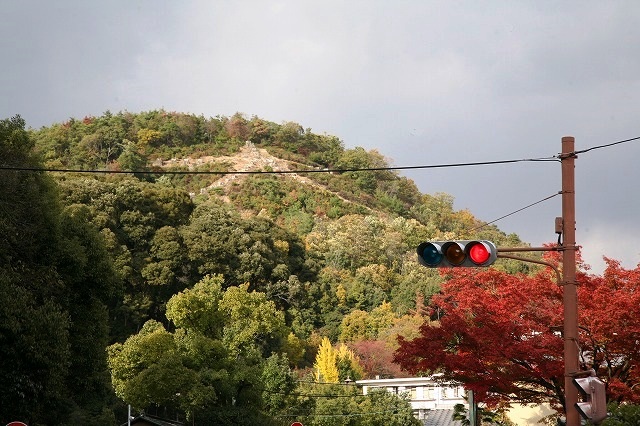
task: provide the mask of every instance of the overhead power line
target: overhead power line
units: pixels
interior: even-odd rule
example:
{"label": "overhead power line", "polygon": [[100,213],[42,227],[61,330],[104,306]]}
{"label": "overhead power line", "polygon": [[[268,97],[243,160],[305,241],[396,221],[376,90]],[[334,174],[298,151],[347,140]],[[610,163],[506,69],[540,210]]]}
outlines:
{"label": "overhead power line", "polygon": [[26,171],[41,172],[64,173],[101,174],[123,174],[168,175],[218,175],[241,174],[247,175],[262,174],[296,174],[319,173],[340,173],[353,172],[376,171],[409,170],[462,167],[505,164],[524,162],[560,161],[555,156],[538,158],[505,160],[477,162],[455,163],[451,163],[430,165],[408,166],[372,167],[331,169],[327,168],[321,169],[281,170],[264,171],[266,170],[244,171],[212,171],[184,170],[136,170],[132,171],[116,170],[106,170],[92,169],[88,170],[78,169],[65,169],[30,167],[25,167],[0,165],[0,170]]}
{"label": "overhead power line", "polygon": [[338,414],[334,413],[330,414],[315,414],[311,413],[305,414],[283,414],[274,416],[277,418],[286,418],[309,417],[322,417],[320,418],[329,417],[349,417],[366,416],[382,414],[389,414],[400,415],[403,413],[399,413],[397,408],[388,410],[380,411],[355,412],[351,413],[344,413]]}
{"label": "overhead power line", "polygon": [[363,393],[347,394],[322,394],[314,393],[292,392],[273,391],[265,389],[262,389],[262,393],[263,392],[271,394],[293,396],[299,397],[316,398],[326,398],[330,399],[339,398],[366,398],[369,396]]}
{"label": "overhead power line", "polygon": [[[484,223],[484,224],[474,228],[470,231],[476,231],[505,218],[520,212],[557,196],[562,194],[561,191],[556,193],[535,202],[500,217],[491,221]],[[575,155],[588,152],[593,150],[605,148],[621,144],[640,140],[640,136],[606,144],[595,146],[582,150],[575,151],[570,153]],[[554,157],[560,159],[563,154],[560,154]]]}
{"label": "overhead power line", "polygon": [[527,209],[543,202],[562,194],[562,192],[560,191],[528,205],[500,217],[489,222],[484,223],[484,224],[472,229],[471,231],[475,231],[494,223],[498,221]]}
{"label": "overhead power line", "polygon": [[310,385],[321,385],[338,386],[342,386],[353,387],[354,383],[353,382],[349,383],[341,382],[322,382],[318,381],[300,380],[296,380],[297,383],[300,383]]}
{"label": "overhead power line", "polygon": [[[64,173],[101,174],[120,174],[185,175],[218,175],[241,174],[251,175],[252,174],[296,174],[329,173],[359,172],[370,171],[413,170],[425,169],[446,168],[493,165],[518,163],[523,162],[546,162],[550,161],[557,162],[561,161],[562,154],[546,157],[517,159],[475,162],[451,163],[428,165],[406,166],[372,167],[357,168],[329,169],[276,170],[270,171],[259,170],[253,171],[205,171],[189,170],[185,171],[167,170],[134,170],[130,171],[118,170],[109,170],[91,169],[87,170],[79,169],[60,169],[40,167],[24,167],[4,165],[0,165],[0,170],[26,171],[41,172]],[[636,137],[596,146],[574,152],[571,154],[578,154],[634,141],[640,140],[640,136]]]}
{"label": "overhead power line", "polygon": [[[173,175],[234,175],[288,174],[335,173],[375,171],[410,170],[462,167],[494,165],[527,162],[560,162],[563,156],[568,154],[561,153],[557,155],[546,157],[476,162],[454,163],[449,163],[429,165],[410,166],[358,168],[330,169],[275,170],[271,171],[260,170],[250,171],[226,171],[168,170],[136,170],[132,171],[114,170],[100,170],[64,169],[29,167],[20,167],[4,165],[0,165],[0,170],[36,172],[67,173],[96,174]],[[475,231],[548,200],[560,194],[560,192],[547,197],[472,229],[471,231]],[[575,151],[569,154],[575,155],[613,146],[640,140],[640,136],[591,147],[586,149]]]}
{"label": "overhead power line", "polygon": [[585,153],[593,150],[605,148],[621,144],[640,140],[640,136],[632,138],[631,138],[614,142],[606,144],[600,145],[585,149],[576,151],[573,153],[576,154]]}

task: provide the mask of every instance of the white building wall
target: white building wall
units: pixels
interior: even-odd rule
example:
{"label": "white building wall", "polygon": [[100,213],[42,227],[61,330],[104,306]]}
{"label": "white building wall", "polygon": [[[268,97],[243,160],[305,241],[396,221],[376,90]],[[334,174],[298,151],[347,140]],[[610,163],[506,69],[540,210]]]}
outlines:
{"label": "white building wall", "polygon": [[454,384],[440,384],[430,377],[418,377],[416,378],[378,379],[356,381],[356,384],[362,386],[365,396],[371,389],[380,388],[385,389],[392,393],[399,394],[405,392],[410,396],[410,403],[417,418],[424,418],[424,414],[427,410],[448,409],[452,409],[457,404],[468,405],[464,398],[465,392],[462,387]]}

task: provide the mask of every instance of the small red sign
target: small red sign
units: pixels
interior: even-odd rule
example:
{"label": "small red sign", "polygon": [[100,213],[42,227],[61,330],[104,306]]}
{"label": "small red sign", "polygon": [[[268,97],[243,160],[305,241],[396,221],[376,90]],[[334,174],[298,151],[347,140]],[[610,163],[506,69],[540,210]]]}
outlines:
{"label": "small red sign", "polygon": [[299,422],[294,422],[290,425],[293,426],[303,426],[303,424]]}
{"label": "small red sign", "polygon": [[29,426],[24,423],[19,421],[14,421],[9,423],[5,426]]}

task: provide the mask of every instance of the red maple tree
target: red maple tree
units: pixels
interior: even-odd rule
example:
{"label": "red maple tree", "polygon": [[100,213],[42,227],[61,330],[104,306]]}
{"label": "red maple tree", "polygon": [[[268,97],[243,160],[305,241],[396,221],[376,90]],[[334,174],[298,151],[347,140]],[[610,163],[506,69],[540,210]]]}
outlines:
{"label": "red maple tree", "polygon": [[[442,379],[459,381],[475,393],[477,399],[493,407],[515,402],[528,403],[549,403],[560,411],[564,406],[563,313],[562,289],[557,283],[555,274],[548,268],[533,276],[510,275],[495,269],[459,269],[442,270],[449,278],[438,295],[432,297],[432,307],[444,313],[438,323],[426,323],[420,328],[421,336],[412,340],[399,339],[400,346],[393,360],[414,374],[442,373]],[[602,277],[581,272],[577,273],[580,336],[579,341],[579,360],[581,369],[594,368],[600,378],[606,382],[609,400],[640,402],[640,386],[633,390],[633,385],[640,380],[640,268],[625,271],[617,261],[607,259],[607,267]],[[559,255],[553,254],[546,260],[557,261]]]}

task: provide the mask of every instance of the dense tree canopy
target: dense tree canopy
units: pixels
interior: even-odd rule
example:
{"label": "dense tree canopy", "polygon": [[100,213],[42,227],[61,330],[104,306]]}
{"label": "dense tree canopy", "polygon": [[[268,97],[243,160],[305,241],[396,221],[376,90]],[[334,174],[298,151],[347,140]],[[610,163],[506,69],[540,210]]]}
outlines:
{"label": "dense tree canopy", "polygon": [[[0,121],[0,359],[0,422],[20,418],[32,424],[115,424],[126,415],[126,404],[200,424],[284,424],[294,416],[308,424],[411,424],[408,402],[387,393],[365,397],[351,386],[310,383],[315,363],[334,350],[337,379],[408,374],[389,364],[399,335],[409,342],[426,330],[437,330],[449,351],[434,357],[461,371],[448,355],[486,349],[469,333],[446,334],[449,324],[470,324],[495,341],[507,332],[523,341],[508,355],[521,364],[501,360],[496,352],[489,365],[525,379],[528,367],[552,371],[556,364],[557,289],[544,287],[551,277],[517,261],[501,261],[479,278],[442,274],[417,264],[414,249],[422,240],[452,238],[483,238],[505,246],[524,245],[517,236],[479,222],[468,210],[456,211],[449,194],[421,194],[413,182],[390,170],[353,170],[363,168],[385,169],[387,161],[379,151],[345,147],[339,137],[316,134],[295,122],[276,123],[242,114],[208,117],[157,110],[138,113],[106,113],[28,131],[20,116]],[[610,305],[614,326],[595,314],[597,306],[585,308],[584,363],[594,363],[601,375],[606,364],[611,400],[634,401],[635,359],[627,353],[636,331],[610,328],[633,322],[636,300],[617,297]],[[598,297],[635,292],[636,273],[620,269],[613,260],[604,277],[583,276]],[[562,395],[553,378],[540,372],[536,388],[518,396],[542,399]],[[498,402],[504,389],[479,381],[484,371],[459,377]],[[460,308],[477,309],[481,300],[491,306],[468,317]],[[84,173],[33,171],[43,166],[54,169],[77,169]],[[508,295],[533,302],[517,305]],[[451,305],[462,288],[468,295]],[[430,343],[437,352],[438,338]]]}
{"label": "dense tree canopy", "polygon": [[[260,416],[262,377],[267,357],[282,348],[286,331],[283,314],[261,293],[249,292],[247,286],[223,288],[222,276],[205,277],[193,287],[172,297],[167,306],[167,316],[176,327],[174,332],[167,331],[159,322],[149,320],[139,333],[128,338],[123,344],[117,343],[107,348],[115,393],[125,401],[139,408],[161,406],[184,410],[190,419],[205,422],[209,419],[216,419],[216,424],[250,424],[249,420]],[[248,421],[237,423],[224,416],[245,409]],[[290,384],[285,380],[280,383],[286,389]]]}
{"label": "dense tree canopy", "polygon": [[[45,174],[14,170],[0,170],[0,357],[2,361],[0,368],[0,424],[19,418],[32,424],[63,424],[69,417],[88,424],[96,420],[104,422],[113,421],[112,414],[89,414],[93,409],[102,405],[109,395],[104,348],[109,341],[108,304],[118,293],[113,268],[104,243],[97,230],[89,221],[84,209],[71,206],[65,207],[60,203],[54,182]],[[36,167],[40,164],[31,151],[33,145],[20,117],[0,121],[0,157],[3,165],[15,167]]]}

